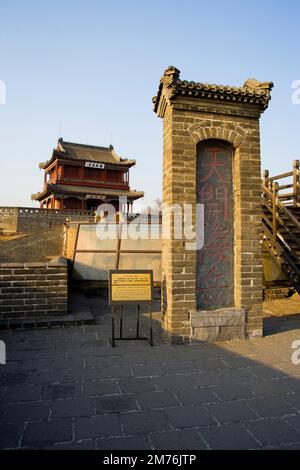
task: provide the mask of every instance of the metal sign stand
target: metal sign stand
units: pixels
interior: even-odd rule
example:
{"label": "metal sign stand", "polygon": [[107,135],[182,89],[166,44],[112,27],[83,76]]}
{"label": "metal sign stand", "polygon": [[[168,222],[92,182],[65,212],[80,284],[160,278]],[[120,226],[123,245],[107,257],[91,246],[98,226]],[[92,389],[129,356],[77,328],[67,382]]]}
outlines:
{"label": "metal sign stand", "polygon": [[120,331],[119,337],[115,337],[115,306],[111,304],[112,318],[112,347],[116,347],[115,342],[117,340],[147,340],[152,347],[153,345],[153,337],[152,314],[152,310],[150,302],[148,305],[149,307],[149,337],[144,336],[140,337],[140,304],[137,304],[137,316],[136,337],[123,337],[123,319],[124,305],[120,305],[120,314],[119,333]]}

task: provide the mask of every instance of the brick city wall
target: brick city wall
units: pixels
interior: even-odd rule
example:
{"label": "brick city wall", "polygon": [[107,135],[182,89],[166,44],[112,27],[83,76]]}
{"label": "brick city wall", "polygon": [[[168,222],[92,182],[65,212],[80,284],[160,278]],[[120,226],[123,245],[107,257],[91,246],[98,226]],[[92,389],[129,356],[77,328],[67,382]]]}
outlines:
{"label": "brick city wall", "polygon": [[20,263],[29,262],[36,262],[45,261],[54,256],[60,256],[63,252],[63,245],[64,227],[63,225],[59,225],[45,232],[26,235],[17,238],[0,241],[0,263],[22,262]]}
{"label": "brick city wall", "polygon": [[46,209],[19,207],[0,207],[0,235],[3,233],[29,233],[42,232],[64,223],[65,219],[90,221],[94,220],[94,215],[93,211],[67,210]]}
{"label": "brick city wall", "polygon": [[11,319],[35,317],[41,317],[49,315],[65,315],[68,311],[68,268],[67,261],[63,258],[57,258],[47,263],[0,263],[0,318],[5,319]]}

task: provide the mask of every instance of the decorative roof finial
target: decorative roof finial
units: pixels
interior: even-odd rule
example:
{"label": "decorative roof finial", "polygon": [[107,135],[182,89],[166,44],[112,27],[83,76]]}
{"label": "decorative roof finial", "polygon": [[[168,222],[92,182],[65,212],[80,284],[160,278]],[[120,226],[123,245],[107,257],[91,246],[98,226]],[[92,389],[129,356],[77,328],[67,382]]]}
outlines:
{"label": "decorative roof finial", "polygon": [[167,86],[171,84],[176,82],[179,78],[180,74],[180,70],[173,66],[168,66],[164,73],[163,78],[162,76],[161,83],[162,83]]}

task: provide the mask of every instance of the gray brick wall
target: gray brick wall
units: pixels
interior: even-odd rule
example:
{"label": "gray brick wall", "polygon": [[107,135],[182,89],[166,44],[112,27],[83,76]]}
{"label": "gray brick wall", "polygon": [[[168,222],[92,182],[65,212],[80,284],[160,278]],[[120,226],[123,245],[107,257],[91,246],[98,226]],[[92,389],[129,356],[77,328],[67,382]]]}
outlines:
{"label": "gray brick wall", "polygon": [[0,233],[32,233],[45,231],[63,223],[67,217],[72,220],[93,220],[93,211],[69,210],[46,209],[22,207],[0,207]]}
{"label": "gray brick wall", "polygon": [[50,315],[64,315],[68,313],[68,268],[67,261],[63,258],[56,258],[47,263],[4,263],[0,264],[0,318],[5,319],[9,319],[39,317]]}
{"label": "gray brick wall", "polygon": [[0,263],[10,263],[15,262],[19,263],[32,262],[42,262],[47,261],[54,256],[61,256],[63,252],[63,235],[64,227],[62,224],[44,232],[28,234],[17,238],[0,241]]}

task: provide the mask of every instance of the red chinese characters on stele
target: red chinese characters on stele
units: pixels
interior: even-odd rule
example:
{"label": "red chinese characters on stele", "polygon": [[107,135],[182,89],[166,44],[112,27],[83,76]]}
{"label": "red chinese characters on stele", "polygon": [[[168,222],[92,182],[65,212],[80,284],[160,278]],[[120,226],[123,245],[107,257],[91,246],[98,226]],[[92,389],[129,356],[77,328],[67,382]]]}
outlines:
{"label": "red chinese characters on stele", "polygon": [[197,308],[212,309],[233,305],[233,198],[232,175],[232,149],[224,145],[219,146],[209,144],[199,148],[197,155],[197,202],[204,205],[204,245],[197,255]]}

